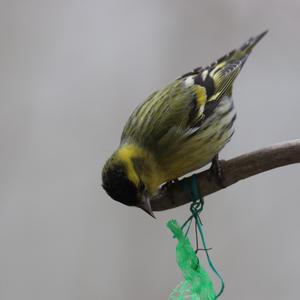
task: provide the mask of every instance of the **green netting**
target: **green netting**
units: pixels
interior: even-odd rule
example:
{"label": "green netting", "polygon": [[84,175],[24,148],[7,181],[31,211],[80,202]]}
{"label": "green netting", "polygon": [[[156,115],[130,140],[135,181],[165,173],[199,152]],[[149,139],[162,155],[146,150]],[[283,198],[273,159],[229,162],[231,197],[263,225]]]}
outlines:
{"label": "green netting", "polygon": [[176,249],[176,253],[177,263],[183,274],[185,281],[181,282],[172,292],[169,296],[168,300],[212,300],[216,299],[216,294],[214,289],[213,284],[206,270],[202,267],[196,254],[193,248],[190,243],[189,239],[185,236],[182,230],[178,224],[176,220],[170,220],[167,224],[167,226],[172,232],[177,239],[178,243]]}

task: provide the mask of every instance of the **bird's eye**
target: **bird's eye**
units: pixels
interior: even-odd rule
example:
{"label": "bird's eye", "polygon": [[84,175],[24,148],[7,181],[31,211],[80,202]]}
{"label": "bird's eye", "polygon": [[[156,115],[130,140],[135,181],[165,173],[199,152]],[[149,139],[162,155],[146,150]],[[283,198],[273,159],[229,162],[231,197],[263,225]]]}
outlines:
{"label": "bird's eye", "polygon": [[145,185],[141,180],[141,182],[139,187],[140,191],[144,191],[145,189]]}

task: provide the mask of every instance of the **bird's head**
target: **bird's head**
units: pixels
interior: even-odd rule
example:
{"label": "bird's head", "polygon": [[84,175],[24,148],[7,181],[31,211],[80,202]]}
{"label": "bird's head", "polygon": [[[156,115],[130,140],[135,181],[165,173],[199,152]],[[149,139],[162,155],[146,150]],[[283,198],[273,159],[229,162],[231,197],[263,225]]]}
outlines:
{"label": "bird's head", "polygon": [[117,150],[106,163],[102,171],[102,186],[111,198],[119,202],[129,206],[135,206],[140,208],[153,217],[155,217],[150,204],[150,199],[153,194],[153,188],[149,179],[149,171],[146,166],[149,162],[143,160],[147,157],[141,157],[142,153],[135,148],[129,147],[131,148],[121,149]]}

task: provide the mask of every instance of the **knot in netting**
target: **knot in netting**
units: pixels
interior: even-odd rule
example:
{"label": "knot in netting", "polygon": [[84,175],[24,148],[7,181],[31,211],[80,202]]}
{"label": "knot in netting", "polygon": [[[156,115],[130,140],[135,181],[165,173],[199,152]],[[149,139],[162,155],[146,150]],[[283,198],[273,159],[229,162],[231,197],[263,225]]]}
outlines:
{"label": "knot in netting", "polygon": [[190,207],[190,210],[193,216],[199,215],[199,213],[203,210],[203,206],[204,204],[203,199],[199,198],[197,200],[193,201]]}

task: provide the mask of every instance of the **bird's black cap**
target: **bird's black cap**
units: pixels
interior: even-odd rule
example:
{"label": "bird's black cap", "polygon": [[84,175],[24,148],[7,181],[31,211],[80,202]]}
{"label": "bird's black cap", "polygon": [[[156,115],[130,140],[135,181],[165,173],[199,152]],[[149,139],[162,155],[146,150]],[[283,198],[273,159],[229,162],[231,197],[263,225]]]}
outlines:
{"label": "bird's black cap", "polygon": [[136,205],[138,201],[137,196],[138,190],[136,186],[128,179],[124,166],[116,164],[108,168],[103,170],[102,177],[102,185],[105,190],[109,196],[115,200],[124,204],[130,206]]}

